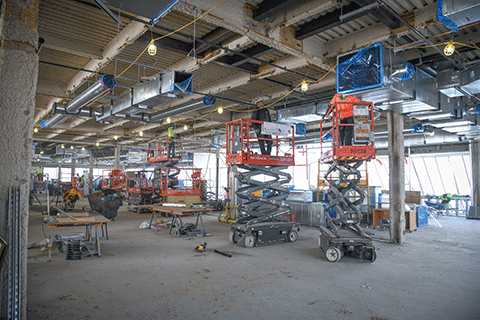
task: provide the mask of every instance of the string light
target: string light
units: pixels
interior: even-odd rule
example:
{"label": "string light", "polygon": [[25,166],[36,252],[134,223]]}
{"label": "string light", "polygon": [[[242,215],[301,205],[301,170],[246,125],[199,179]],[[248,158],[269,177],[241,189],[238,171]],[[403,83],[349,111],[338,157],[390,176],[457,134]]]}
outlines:
{"label": "string light", "polygon": [[169,125],[172,121],[170,117],[169,116],[166,120],[166,121]]}
{"label": "string light", "polygon": [[35,132],[33,133],[37,133],[38,132],[38,128],[36,126],[33,131]]}
{"label": "string light", "polygon": [[43,149],[41,152],[40,150],[40,154],[44,154],[44,153]]}
{"label": "string light", "polygon": [[71,146],[70,149],[74,149],[74,146]]}
{"label": "string light", "polygon": [[100,145],[99,142],[96,142],[96,144],[94,144],[98,147]]}
{"label": "string light", "polygon": [[183,128],[185,132],[187,129],[188,131],[188,126],[186,125],[185,124]]}
{"label": "string light", "polygon": [[142,137],[143,137],[144,134],[142,129],[141,131],[140,129],[139,136]]}
{"label": "string light", "polygon": [[84,151],[85,151],[85,147],[82,147],[81,150]]}
{"label": "string light", "polygon": [[221,114],[222,114],[224,110],[223,107],[224,106],[220,106],[217,110],[218,113]]}
{"label": "string light", "polygon": [[307,91],[309,87],[307,82],[305,81],[307,80],[303,80],[301,84],[301,90],[302,92],[306,92]]}
{"label": "string light", "polygon": [[61,147],[62,149],[65,148],[64,144],[61,144]]}
{"label": "string light", "polygon": [[455,51],[455,47],[453,41],[449,41],[451,42],[448,42],[444,49],[444,54],[447,56],[451,56]]}
{"label": "string light", "polygon": [[147,49],[148,54],[152,56],[156,55],[157,51],[157,48],[153,41],[152,41],[148,47],[148,51]]}
{"label": "string light", "polygon": [[118,135],[114,135],[114,139],[117,140],[118,140]]}

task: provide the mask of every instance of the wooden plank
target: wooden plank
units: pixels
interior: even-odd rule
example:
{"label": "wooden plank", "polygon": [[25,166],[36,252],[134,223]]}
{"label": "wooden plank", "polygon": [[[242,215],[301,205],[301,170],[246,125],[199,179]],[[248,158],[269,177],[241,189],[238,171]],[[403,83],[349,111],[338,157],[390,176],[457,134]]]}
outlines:
{"label": "wooden plank", "polygon": [[78,218],[75,220],[73,220],[69,218],[58,218],[56,219],[56,223],[60,224],[69,223],[93,223],[97,222],[96,217],[84,217],[82,218]]}

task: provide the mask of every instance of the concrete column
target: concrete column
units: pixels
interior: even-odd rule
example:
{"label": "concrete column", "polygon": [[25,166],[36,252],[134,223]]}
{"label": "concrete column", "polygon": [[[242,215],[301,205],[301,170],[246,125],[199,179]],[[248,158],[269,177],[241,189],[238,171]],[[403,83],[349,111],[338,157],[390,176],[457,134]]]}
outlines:
{"label": "concrete column", "polygon": [[216,187],[215,185],[216,191],[216,203],[218,202],[219,192],[219,167],[220,169],[219,160],[219,153],[220,149],[221,148],[217,147],[216,152]]}
{"label": "concrete column", "polygon": [[[74,159],[72,159],[71,164],[71,181],[73,181],[73,179],[75,176],[76,160]],[[74,185],[73,187],[75,187]]]}
{"label": "concrete column", "polygon": [[389,182],[390,222],[390,241],[394,243],[404,244],[405,214],[405,177],[404,156],[403,117],[401,114],[391,111],[387,111],[388,135],[389,172]]}
{"label": "concrete column", "polygon": [[58,180],[61,181],[61,172],[62,166],[60,166],[62,165],[58,166],[58,172],[57,170],[58,176]]}
{"label": "concrete column", "polygon": [[89,159],[89,176],[88,174],[89,192],[92,193],[93,191],[93,165],[94,161],[93,156],[90,156]]}
{"label": "concrete column", "polygon": [[476,218],[480,218],[480,141],[472,141],[470,145],[470,156],[472,167],[472,188],[471,192],[472,200],[472,206],[468,215],[469,217]]}
{"label": "concrete column", "polygon": [[115,152],[114,165],[114,169],[120,169],[120,145],[116,145],[115,148]]}
{"label": "concrete column", "polygon": [[15,261],[9,253],[1,265],[1,292],[0,319],[7,319],[8,265],[13,262],[20,266],[20,281],[19,285],[20,301],[19,319],[26,319],[27,283],[26,274],[27,260],[28,205],[33,125],[36,86],[38,75],[38,57],[35,51],[37,46],[38,38],[37,26],[38,14],[38,0],[5,0],[0,2],[0,109],[0,144],[1,148],[0,157],[0,234],[8,240],[8,231],[6,227],[7,215],[6,205],[9,197],[9,187],[21,187],[20,204],[21,218],[18,222],[22,231],[20,240],[21,250],[19,259]]}

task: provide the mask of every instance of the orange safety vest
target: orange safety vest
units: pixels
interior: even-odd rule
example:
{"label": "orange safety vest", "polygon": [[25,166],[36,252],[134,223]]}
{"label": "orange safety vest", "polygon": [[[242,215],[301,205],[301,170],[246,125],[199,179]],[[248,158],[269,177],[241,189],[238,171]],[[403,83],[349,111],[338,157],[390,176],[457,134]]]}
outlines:
{"label": "orange safety vest", "polygon": [[[337,108],[340,114],[340,119],[342,120],[349,117],[353,117],[354,116],[353,109],[353,104],[354,104],[361,101],[360,100],[353,96],[344,96],[342,94],[335,94],[330,103],[330,104],[335,105],[333,104],[338,104]],[[343,96],[343,99],[341,97]]]}

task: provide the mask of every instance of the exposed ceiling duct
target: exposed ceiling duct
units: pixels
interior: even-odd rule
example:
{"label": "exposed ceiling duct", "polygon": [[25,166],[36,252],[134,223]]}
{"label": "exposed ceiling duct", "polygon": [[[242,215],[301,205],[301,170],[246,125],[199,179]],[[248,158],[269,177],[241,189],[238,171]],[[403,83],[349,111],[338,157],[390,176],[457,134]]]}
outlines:
{"label": "exposed ceiling duct", "polygon": [[436,79],[420,69],[413,66],[383,47],[382,43],[378,43],[354,53],[350,52],[337,57],[337,93],[352,94],[364,101],[370,101],[383,110],[391,110],[402,114],[421,111],[438,109],[438,94],[436,86]]}
{"label": "exposed ceiling duct", "polygon": [[96,82],[89,88],[83,92],[77,97],[65,106],[65,114],[58,113],[48,120],[44,126],[46,128],[51,128],[70,115],[75,115],[82,107],[87,106],[107,94],[110,90],[114,88],[116,84],[115,78],[113,75],[105,74]]}
{"label": "exposed ceiling duct", "polygon": [[183,96],[192,94],[193,90],[192,74],[188,73],[174,71],[170,71],[141,84],[122,95],[116,98],[112,99],[110,106],[106,109],[102,115],[96,117],[96,121],[101,122],[111,122],[129,117],[138,117],[146,122],[145,118],[151,121],[157,120],[152,118],[147,115],[142,114],[148,109],[153,109],[153,108],[169,102],[175,99],[181,99]]}

